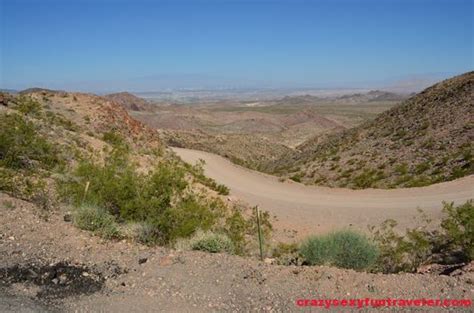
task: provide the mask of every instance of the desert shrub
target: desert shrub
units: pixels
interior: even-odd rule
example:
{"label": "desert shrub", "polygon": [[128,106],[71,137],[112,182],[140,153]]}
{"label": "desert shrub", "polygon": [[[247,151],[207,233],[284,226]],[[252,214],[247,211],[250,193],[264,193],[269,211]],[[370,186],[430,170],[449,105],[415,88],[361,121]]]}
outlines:
{"label": "desert shrub", "polygon": [[67,130],[72,131],[76,131],[79,129],[78,125],[71,121],[60,114],[52,112],[53,111],[47,111],[44,115],[48,123],[56,125],[62,127]]}
{"label": "desert shrub", "polygon": [[380,252],[376,268],[378,270],[386,273],[405,272],[414,272],[420,266],[426,263],[435,262],[450,264],[454,263],[467,262],[474,259],[474,208],[472,200],[456,207],[451,203],[444,203],[443,211],[445,215],[441,222],[441,228],[436,230],[429,230],[429,221],[424,216],[424,223],[419,227],[415,229],[407,229],[405,233],[401,234],[395,231],[397,224],[395,220],[388,220],[383,223],[377,228],[371,227],[375,242],[378,244]]}
{"label": "desert shrub", "polygon": [[105,132],[102,136],[102,140],[114,146],[126,146],[126,144],[125,140],[118,132],[114,130],[109,130],[111,131]]}
{"label": "desert shrub", "polygon": [[128,220],[144,221],[151,220],[155,223],[172,205],[173,200],[180,198],[188,185],[184,177],[185,173],[183,169],[173,163],[162,162],[157,164],[152,172],[146,175],[138,175],[133,167],[121,178],[125,181],[119,187],[129,194],[123,199],[119,199],[116,201],[122,217]]}
{"label": "desert shrub", "polygon": [[222,184],[217,184],[216,188],[215,186],[215,191],[219,192],[218,193],[218,194],[223,195],[229,195],[230,191],[228,187]]}
{"label": "desert shrub", "polygon": [[233,241],[235,254],[242,255],[248,253],[247,248],[248,242],[246,238],[251,232],[251,220],[244,217],[241,211],[238,207],[233,207],[230,215],[226,216],[224,227],[220,231],[224,233]]}
{"label": "desert shrub", "polygon": [[373,187],[376,182],[384,178],[384,176],[383,171],[379,171],[374,169],[364,169],[364,171],[360,174],[354,177],[353,180],[355,187],[360,188],[366,188]]}
{"label": "desert shrub", "polygon": [[448,240],[448,243],[453,250],[460,250],[467,260],[474,260],[474,205],[472,199],[461,205],[455,207],[453,203],[444,203],[443,211],[446,215],[441,224],[442,229],[443,229]]}
{"label": "desert shrub", "polygon": [[379,228],[371,228],[374,239],[378,246],[380,251],[375,269],[376,271],[380,271],[385,273],[408,272],[414,272],[419,266],[425,262],[432,253],[432,244],[430,241],[429,234],[426,228],[412,229],[408,229],[403,236],[394,230],[398,222],[390,219],[382,223]]}
{"label": "desert shrub", "polygon": [[373,265],[377,258],[378,252],[377,246],[370,241],[366,236],[349,230],[344,230],[320,236],[312,236],[301,244],[300,253],[308,265],[330,265],[345,268],[360,270],[368,268]]}
{"label": "desert shrub", "polygon": [[122,231],[126,237],[130,238],[139,242],[146,245],[154,245],[158,243],[161,239],[161,233],[159,229],[155,226],[149,223],[145,222],[130,222],[125,225],[122,229]]}
{"label": "desert shrub", "polygon": [[187,165],[186,167],[197,181],[202,184],[217,192],[221,195],[228,195],[230,191],[228,187],[222,184],[218,184],[214,179],[207,177],[204,174],[204,169],[205,161],[201,159],[193,166],[189,166]]}
{"label": "desert shrub", "polygon": [[183,240],[177,243],[176,247],[185,250],[195,250],[204,251],[212,253],[221,253],[225,252],[230,254],[234,253],[234,245],[231,239],[227,235],[219,233],[209,232],[211,231],[204,232],[199,230],[190,238],[186,240]]}
{"label": "desert shrub", "polygon": [[405,187],[420,187],[429,185],[433,183],[432,178],[428,176],[420,175],[422,176],[417,176],[412,178],[408,181],[405,183]]}
{"label": "desert shrub", "polygon": [[50,204],[47,198],[46,184],[43,178],[37,176],[13,169],[0,167],[0,190],[18,198],[32,202],[42,209],[48,209]]}
{"label": "desert shrub", "polygon": [[198,229],[209,230],[216,222],[221,213],[224,208],[216,201],[207,202],[194,196],[188,196],[181,201],[175,206],[169,207],[159,216],[158,216],[150,221],[159,228],[162,233],[161,243],[165,243],[174,242],[176,239],[188,237],[195,233]]}
{"label": "desert shrub", "polygon": [[278,258],[286,254],[290,254],[295,253],[298,251],[298,244],[296,243],[286,243],[280,242],[274,247],[273,248],[272,253],[272,257]]}
{"label": "desert shrub", "polygon": [[226,219],[225,224],[225,232],[230,239],[231,239],[234,244],[235,253],[239,255],[244,254],[246,246],[246,242],[245,235],[247,234],[249,226],[247,220],[243,216],[240,211],[234,209],[231,215]]}
{"label": "desert shrub", "polygon": [[[260,211],[260,221],[263,243],[263,248],[265,256],[269,250],[271,234],[273,229],[270,219],[270,215],[268,211]],[[255,239],[251,243],[259,244],[257,240],[258,237],[257,214],[255,207],[252,210],[252,214],[248,217],[247,222],[247,227],[246,231],[247,235]],[[257,246],[253,247],[248,247],[257,250]]]}
{"label": "desert shrub", "polygon": [[[119,149],[114,149],[105,159],[104,164],[94,162],[90,160],[82,160],[69,178],[58,182],[58,188],[63,199],[67,199],[78,207],[83,203],[91,203],[105,209],[110,214],[123,221],[143,223],[146,227],[140,241],[146,243],[168,244],[173,242],[178,238],[191,236],[198,229],[208,230],[223,216],[224,204],[218,199],[208,200],[187,190],[188,184],[185,178],[185,169],[177,163],[170,161],[158,163],[153,170],[146,174],[139,173],[134,164],[129,161],[126,151]],[[89,181],[89,189],[85,195],[85,186]]]}
{"label": "desert shrub", "polygon": [[286,243],[280,242],[275,246],[273,247],[271,256],[274,258],[276,263],[280,265],[284,265],[287,266],[291,265],[295,265],[302,266],[303,260],[299,252],[299,245],[296,243]]}
{"label": "desert shrub", "polygon": [[394,167],[394,170],[397,174],[402,175],[406,175],[408,172],[408,165],[405,163],[401,163],[403,164],[399,164]]}
{"label": "desert shrub", "polygon": [[302,174],[297,173],[299,174],[295,174],[290,177],[290,179],[296,182],[301,183],[302,176],[300,175]]}
{"label": "desert shrub", "polygon": [[[119,208],[123,206],[125,202],[135,198],[137,194],[137,186],[140,182],[141,177],[136,174],[134,165],[129,162],[127,156],[117,149],[105,158],[104,164],[95,163],[92,159],[86,159],[79,161],[78,166],[65,181],[59,181],[58,186],[58,191],[63,198],[68,200],[78,207],[84,202],[95,204],[106,209],[113,214],[118,213]],[[84,189],[87,182],[89,182],[89,189],[86,196],[84,193]]]}
{"label": "desert shrub", "polygon": [[452,180],[463,177],[472,173],[473,172],[472,168],[473,166],[469,164],[467,164],[463,166],[458,166],[453,168],[450,175],[449,174],[448,180]]}
{"label": "desert shrub", "polygon": [[425,162],[420,163],[415,166],[415,173],[419,175],[424,173],[425,172],[432,167],[429,161],[427,161]]}
{"label": "desert shrub", "polygon": [[[230,214],[226,215],[225,222],[217,231],[225,234],[230,238],[234,245],[234,253],[240,255],[244,255],[258,251],[257,239],[258,237],[257,229],[256,212],[254,208],[252,210],[252,214],[245,213],[237,206],[231,208]],[[261,211],[260,214],[261,225],[265,248],[269,245],[272,230],[272,226],[269,213],[265,211]]]}
{"label": "desert shrub", "polygon": [[40,103],[32,98],[27,96],[21,96],[16,99],[14,108],[20,112],[25,115],[30,115],[37,116],[41,114],[42,108]]}
{"label": "desert shrub", "polygon": [[91,231],[105,238],[116,238],[120,237],[119,229],[114,217],[105,210],[91,205],[83,205],[76,210],[73,221],[76,226],[81,229]]}
{"label": "desert shrub", "polygon": [[9,168],[18,169],[31,168],[38,163],[42,168],[50,169],[61,163],[58,152],[51,143],[40,135],[32,122],[28,121],[22,116],[18,114],[0,114],[0,165]]}
{"label": "desert shrub", "polygon": [[[107,156],[103,164],[87,159],[80,161],[77,167],[72,174],[72,178],[65,182],[60,182],[59,187],[61,195],[70,199],[73,204],[80,205],[83,201],[96,204],[107,209],[111,214],[120,214],[123,218],[131,220],[143,220],[153,216],[154,212],[160,212],[171,205],[174,196],[181,193],[186,187],[187,183],[184,178],[184,172],[172,164],[164,162],[157,164],[154,170],[148,174],[140,174],[133,163],[129,161],[127,154],[122,150],[116,149]],[[90,186],[86,196],[84,196],[84,187],[88,181]]]}

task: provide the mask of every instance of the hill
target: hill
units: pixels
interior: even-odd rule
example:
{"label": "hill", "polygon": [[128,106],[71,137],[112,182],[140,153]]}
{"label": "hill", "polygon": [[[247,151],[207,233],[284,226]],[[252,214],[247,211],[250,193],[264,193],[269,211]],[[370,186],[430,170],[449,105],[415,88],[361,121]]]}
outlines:
{"label": "hill", "polygon": [[164,140],[169,146],[193,149],[211,152],[225,157],[237,164],[253,169],[262,170],[261,165],[271,161],[276,160],[292,151],[291,149],[284,145],[273,142],[265,138],[249,134],[231,134],[211,135],[199,130],[187,131],[163,130],[161,133]]}
{"label": "hill", "polygon": [[180,105],[156,106],[153,112],[146,111],[140,112],[129,112],[132,116],[152,128],[158,129],[163,136],[164,141],[171,146],[202,150],[215,153],[228,158],[238,164],[255,169],[260,169],[260,165],[280,158],[291,151],[295,147],[314,135],[338,131],[346,128],[332,117],[327,118],[308,107],[294,107],[288,112],[280,113],[273,108],[266,107],[267,111],[254,111],[255,107],[249,108],[245,106],[241,112],[241,107],[234,107],[221,104],[210,106],[206,105],[198,106]]}
{"label": "hill", "polygon": [[399,105],[381,114],[374,120],[337,134],[331,135],[324,139],[318,138],[311,139],[298,147],[300,151],[288,155],[281,160],[272,163],[269,167],[270,171],[289,176],[296,180],[311,184],[357,188],[388,188],[422,186],[453,179],[474,173],[474,166],[472,162],[474,135],[474,72],[470,72],[439,83],[410,98]]}
{"label": "hill", "polygon": [[333,99],[336,102],[346,104],[355,104],[375,102],[392,101],[401,101],[406,99],[407,97],[406,95],[389,92],[387,91],[373,90],[366,93],[360,93],[344,95]]}
{"label": "hill", "polygon": [[[133,119],[122,106],[106,98],[90,94],[43,90],[31,90],[18,95],[0,94],[0,192],[35,204],[42,215],[57,216],[66,210],[71,211],[76,226],[107,238],[121,238],[148,244],[170,245],[180,238],[190,237],[197,229],[228,231],[227,219],[231,214],[245,222],[245,218],[240,214],[247,210],[245,206],[235,207],[223,197],[229,192],[226,187],[205,176],[201,167],[188,165],[175,156],[160,139],[156,131]],[[240,235],[234,244],[242,251],[245,238]]]}
{"label": "hill", "polygon": [[136,111],[145,111],[150,109],[150,103],[144,99],[136,96],[128,92],[118,92],[120,93],[115,93],[106,95],[105,97],[117,103],[123,107],[127,110]]}

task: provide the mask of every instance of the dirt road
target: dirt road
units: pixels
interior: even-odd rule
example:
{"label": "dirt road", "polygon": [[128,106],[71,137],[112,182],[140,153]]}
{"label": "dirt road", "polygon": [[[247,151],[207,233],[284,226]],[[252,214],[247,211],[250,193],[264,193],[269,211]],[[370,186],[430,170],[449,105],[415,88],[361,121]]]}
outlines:
{"label": "dirt road", "polygon": [[462,271],[449,276],[435,273],[420,274],[404,273],[393,275],[359,272],[324,266],[283,266],[266,264],[253,257],[242,257],[233,255],[206,253],[198,251],[178,251],[156,246],[151,247],[125,240],[105,240],[86,231],[81,230],[64,220],[64,212],[52,210],[46,219],[38,215],[38,208],[32,204],[0,193],[0,313],[33,312],[203,312],[414,312],[472,312],[472,307],[446,308],[369,307],[365,308],[335,307],[331,309],[300,307],[295,304],[297,299],[460,299],[473,299],[474,272]]}
{"label": "dirt road", "polygon": [[205,170],[206,175],[227,186],[231,189],[231,196],[245,201],[252,205],[257,205],[277,216],[275,224],[279,229],[294,229],[302,236],[312,233],[318,233],[344,227],[352,227],[362,230],[367,230],[367,225],[377,225],[389,218],[397,220],[402,228],[415,226],[416,221],[413,217],[418,215],[417,208],[421,209],[430,216],[436,219],[441,216],[442,201],[461,203],[474,198],[474,175],[453,181],[424,187],[403,189],[383,190],[376,189],[356,190],[309,186],[293,182],[279,182],[278,178],[247,169],[236,165],[224,158],[207,152],[178,148],[172,148],[174,152],[187,162],[194,163],[200,159],[206,161]]}

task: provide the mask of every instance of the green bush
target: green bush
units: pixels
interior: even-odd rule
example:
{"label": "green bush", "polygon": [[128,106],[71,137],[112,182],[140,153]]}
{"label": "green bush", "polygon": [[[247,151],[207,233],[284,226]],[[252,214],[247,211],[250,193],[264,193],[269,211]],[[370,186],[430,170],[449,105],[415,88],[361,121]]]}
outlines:
{"label": "green bush", "polygon": [[[142,223],[148,226],[140,241],[148,243],[168,244],[173,242],[178,238],[191,236],[198,229],[208,230],[223,216],[224,204],[218,200],[208,200],[187,190],[188,184],[185,178],[185,169],[177,163],[170,161],[158,163],[153,170],[146,174],[139,173],[135,165],[129,161],[126,150],[114,149],[105,160],[104,164],[96,163],[90,160],[82,160],[70,178],[58,182],[58,188],[62,197],[71,201],[74,205],[79,206],[84,202],[94,204],[107,210],[108,213],[124,221]],[[90,187],[85,195],[85,188],[88,181]]]}
{"label": "green bush", "polygon": [[162,233],[161,243],[165,243],[174,242],[176,239],[189,237],[199,229],[208,230],[216,223],[224,208],[218,201],[212,201],[208,202],[204,199],[200,199],[195,196],[189,196],[181,200],[176,206],[169,206],[161,215],[150,221],[159,228]]}
{"label": "green bush", "polygon": [[28,121],[22,116],[18,114],[0,114],[0,166],[16,169],[31,168],[38,164],[42,168],[50,169],[61,163],[58,152],[53,145],[40,135],[32,122]]}
{"label": "green bush", "polygon": [[38,116],[40,115],[42,111],[42,107],[40,103],[30,97],[26,96],[20,96],[15,100],[16,105],[13,107],[20,112],[25,115],[29,115]]}
{"label": "green bush", "polygon": [[0,167],[0,190],[18,198],[32,202],[43,209],[48,208],[50,203],[47,198],[46,183],[42,178],[34,175],[30,175],[14,169]]}
{"label": "green bush", "polygon": [[155,226],[149,223],[145,222],[131,222],[124,226],[123,231],[126,237],[133,239],[143,244],[149,245],[153,245],[158,244],[162,236],[159,229]]}
{"label": "green bush", "polygon": [[[143,221],[149,220],[156,224],[167,209],[171,208],[173,200],[181,200],[184,191],[188,185],[184,177],[185,172],[178,165],[171,163],[163,162],[156,165],[153,171],[146,175],[138,175],[135,169],[129,169],[127,173],[114,175],[119,178],[117,188],[126,194],[126,197],[113,200],[118,208],[122,217],[128,220]],[[124,180],[121,183],[120,179]]]}
{"label": "green bush", "polygon": [[474,260],[474,205],[472,199],[461,205],[455,207],[453,203],[444,203],[443,212],[448,216],[442,220],[441,226],[447,237],[449,244],[454,251],[460,249],[467,261]]}
{"label": "green bush", "polygon": [[226,219],[225,224],[225,232],[227,236],[231,239],[234,244],[235,254],[241,255],[245,253],[246,246],[246,242],[245,235],[248,233],[249,225],[248,221],[244,218],[240,211],[235,208],[231,215]]}
{"label": "green bush", "polygon": [[212,253],[220,253],[225,252],[230,254],[234,253],[234,246],[232,241],[229,237],[224,234],[209,232],[199,231],[189,239],[178,243],[177,246],[182,249],[186,249],[204,251]]}
{"label": "green bush", "polygon": [[372,228],[374,239],[378,246],[380,251],[375,269],[384,273],[411,272],[415,271],[420,265],[427,260],[432,253],[433,246],[430,240],[430,235],[425,227],[417,229],[408,229],[404,235],[398,233],[394,230],[398,223],[392,219],[384,221],[378,229]]}
{"label": "green bush", "polygon": [[112,131],[105,132],[102,137],[102,140],[112,145],[117,147],[120,146],[126,146],[126,143],[124,139],[117,131],[114,130],[110,130]]}
{"label": "green bush", "polygon": [[384,178],[384,174],[383,171],[372,169],[364,169],[362,173],[353,178],[353,182],[356,188],[366,188],[373,187],[376,182]]}
{"label": "green bush", "polygon": [[[119,149],[113,151],[105,160],[104,164],[96,163],[90,160],[81,160],[72,174],[72,178],[65,182],[60,182],[58,186],[62,195],[68,198],[76,205],[80,205],[83,201],[96,204],[107,209],[111,214],[120,214],[123,218],[131,220],[143,220],[153,216],[154,212],[161,212],[171,205],[173,198],[183,192],[187,185],[183,171],[169,163],[159,163],[150,174],[142,174],[138,172],[136,166],[128,160],[127,153]],[[84,186],[89,182],[89,189],[87,194],[84,198]]]}
{"label": "green bush", "polygon": [[290,179],[296,182],[301,183],[301,180],[302,178],[300,173],[296,174],[295,174],[290,177]]}
{"label": "green bush", "polygon": [[214,190],[218,192],[218,194],[223,195],[229,195],[230,191],[228,187],[222,184],[217,184]]}
{"label": "green bush", "polygon": [[441,222],[441,228],[436,230],[430,230],[429,223],[430,221],[424,217],[424,223],[419,227],[415,229],[407,229],[403,235],[394,230],[397,225],[396,221],[392,220],[388,220],[381,224],[378,228],[372,227],[375,242],[378,244],[380,252],[377,263],[376,269],[385,273],[408,272],[414,272],[420,266],[426,263],[438,262],[450,264],[455,263],[468,262],[474,259],[474,210],[473,201],[471,200],[462,205],[456,206],[452,203],[444,203],[443,211],[446,215]]}
{"label": "green bush", "polygon": [[273,249],[272,253],[272,257],[277,258],[287,254],[293,254],[298,252],[299,248],[297,243],[287,243],[279,242]]}
{"label": "green bush", "polygon": [[97,234],[102,237],[107,238],[116,238],[120,237],[120,234],[117,223],[115,222],[115,218],[106,211],[95,206],[84,205],[78,208],[74,213],[74,217],[73,221],[76,226],[81,229],[91,231]]}
{"label": "green bush", "polygon": [[198,182],[204,185],[217,192],[221,195],[228,195],[230,191],[228,187],[222,184],[218,184],[214,179],[207,177],[204,174],[204,169],[205,161],[201,159],[193,166],[189,166],[187,165],[186,167],[197,181]]}
{"label": "green bush", "polygon": [[[71,201],[74,205],[79,206],[84,202],[94,204],[104,208],[113,214],[118,214],[121,207],[127,202],[137,197],[138,187],[142,178],[136,172],[135,166],[128,161],[128,157],[119,150],[115,150],[105,159],[104,164],[96,163],[89,159],[81,160],[76,168],[65,181],[59,181],[58,186],[58,190],[61,196],[66,199]],[[87,182],[89,182],[89,189],[86,196],[84,192]]]}
{"label": "green bush", "polygon": [[51,111],[46,111],[44,116],[46,120],[49,124],[53,124],[62,127],[67,130],[72,131],[78,131],[79,129],[78,125],[66,118],[62,115],[58,113],[55,113]]}
{"label": "green bush", "polygon": [[299,252],[299,245],[296,243],[284,243],[280,242],[275,246],[273,247],[271,256],[275,259],[276,264],[288,266],[293,265],[301,266],[303,262],[302,263],[302,258]]}
{"label": "green bush", "polygon": [[345,268],[349,268],[359,270],[365,269],[373,265],[378,255],[378,249],[367,237],[358,233],[348,230],[344,230],[320,236],[314,236],[309,238],[303,242],[300,249],[300,253],[308,265],[330,265]]}

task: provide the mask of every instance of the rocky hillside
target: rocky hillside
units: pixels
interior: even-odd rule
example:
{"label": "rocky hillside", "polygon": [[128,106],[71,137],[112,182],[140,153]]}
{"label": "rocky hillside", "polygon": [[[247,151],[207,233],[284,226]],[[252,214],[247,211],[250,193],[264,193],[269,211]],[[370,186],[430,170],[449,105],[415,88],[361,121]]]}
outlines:
{"label": "rocky hillside", "polygon": [[120,105],[127,110],[134,111],[145,111],[151,109],[150,103],[144,99],[127,92],[121,92],[119,93],[115,93],[106,95],[105,97],[111,100]]}
{"label": "rocky hillside", "polygon": [[360,93],[345,95],[336,98],[333,100],[339,102],[337,103],[351,104],[368,103],[372,102],[395,101],[399,101],[406,100],[407,96],[390,92],[377,90],[373,90],[366,93]]}
{"label": "rocky hillside", "polygon": [[278,144],[260,137],[247,134],[233,134],[211,135],[199,130],[189,131],[179,131],[167,130],[160,133],[167,144],[171,146],[206,151],[223,156],[235,163],[252,169],[263,170],[262,165],[276,160],[281,157],[293,151],[283,144]]}
{"label": "rocky hillside", "polygon": [[[160,139],[157,132],[130,117],[122,106],[106,98],[90,94],[45,90],[31,90],[20,95],[0,94],[0,192],[38,205],[41,214],[49,215],[68,210],[72,212],[74,223],[77,227],[107,238],[125,238],[148,244],[172,245],[175,241],[189,237],[199,229],[205,231],[215,231],[220,234],[229,231],[228,216],[232,215],[245,222],[246,217],[241,216],[247,208],[243,206],[235,206],[223,197],[229,190],[203,174],[202,166],[185,164],[172,153]],[[237,252],[243,253],[246,243],[244,234],[228,233]]]}
{"label": "rocky hillside", "polygon": [[304,183],[357,188],[389,188],[421,186],[454,179],[474,173],[472,158],[474,145],[474,72],[470,72],[439,83],[410,98],[399,105],[381,114],[374,120],[352,129],[328,137],[322,140],[314,139],[308,141],[299,147],[299,152],[289,154],[281,160],[272,163],[269,167],[269,171],[282,174]]}

